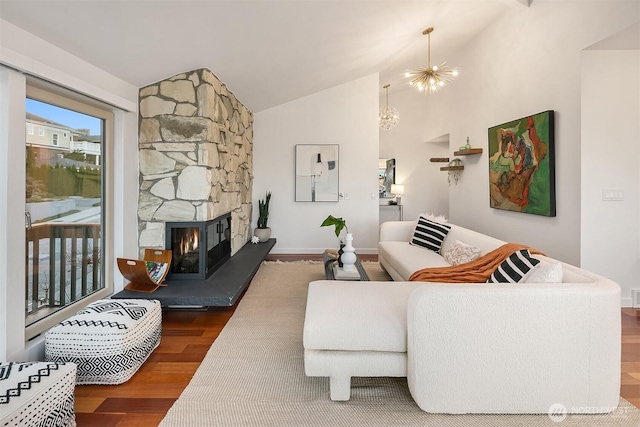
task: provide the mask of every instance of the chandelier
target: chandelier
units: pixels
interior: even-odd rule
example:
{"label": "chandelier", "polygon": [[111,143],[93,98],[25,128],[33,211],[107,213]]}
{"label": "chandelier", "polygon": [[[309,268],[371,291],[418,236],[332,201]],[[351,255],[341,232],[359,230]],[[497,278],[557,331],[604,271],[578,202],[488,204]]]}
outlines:
{"label": "chandelier", "polygon": [[399,115],[398,111],[394,108],[389,106],[389,96],[388,92],[389,90],[390,84],[387,84],[382,87],[386,89],[386,107],[380,110],[379,117],[379,123],[380,127],[386,130],[390,130],[398,124],[399,120]]}
{"label": "chandelier", "polygon": [[445,62],[437,66],[431,66],[430,49],[430,35],[434,29],[433,27],[429,27],[421,33],[428,36],[428,58],[427,67],[422,69],[407,71],[404,77],[412,78],[410,85],[417,89],[418,91],[426,93],[435,93],[447,83],[455,79],[458,74],[457,69],[448,67]]}

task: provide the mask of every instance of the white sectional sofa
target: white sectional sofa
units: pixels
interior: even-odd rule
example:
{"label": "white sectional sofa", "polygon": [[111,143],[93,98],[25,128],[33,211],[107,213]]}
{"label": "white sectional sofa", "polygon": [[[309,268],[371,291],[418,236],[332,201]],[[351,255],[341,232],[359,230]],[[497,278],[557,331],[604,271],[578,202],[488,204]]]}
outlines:
{"label": "white sectional sofa", "polygon": [[[406,281],[413,272],[425,267],[450,265],[438,253],[409,244],[416,221],[382,223],[380,232],[379,261],[395,282],[318,281],[310,283],[304,329],[305,369],[307,376],[329,376],[331,400],[346,400],[350,399],[350,377],[355,376],[406,376],[411,395],[422,410],[437,413],[547,413],[553,405],[563,405],[569,413],[601,413],[613,411],[618,406],[620,387],[620,287],[611,280],[562,262],[562,283],[479,283],[457,284]],[[442,246],[442,254],[456,240],[479,247],[483,255],[506,242],[449,223],[451,229]],[[550,258],[536,256],[545,263],[560,263]]]}
{"label": "white sectional sofa", "polygon": [[[378,259],[381,266],[387,271],[394,281],[407,281],[414,272],[427,267],[444,267],[450,265],[441,254],[421,247],[409,244],[417,221],[390,221],[382,224],[380,228],[380,234],[378,246]],[[452,224],[448,224],[452,227],[443,243],[441,253],[445,252],[457,240],[482,249],[481,256],[507,242]]]}

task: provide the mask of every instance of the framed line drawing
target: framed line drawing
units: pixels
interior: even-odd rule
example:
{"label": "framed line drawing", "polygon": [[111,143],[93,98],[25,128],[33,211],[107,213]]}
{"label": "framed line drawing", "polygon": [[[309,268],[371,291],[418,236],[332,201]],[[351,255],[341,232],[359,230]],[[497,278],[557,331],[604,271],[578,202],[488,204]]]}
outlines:
{"label": "framed line drawing", "polygon": [[489,128],[488,132],[489,148],[489,169],[490,207],[500,209],[553,217],[556,213],[554,138],[554,110],[549,110]]}
{"label": "framed line drawing", "polygon": [[296,144],[295,149],[295,202],[335,202],[339,201],[339,177],[338,173],[339,159],[339,144]]}

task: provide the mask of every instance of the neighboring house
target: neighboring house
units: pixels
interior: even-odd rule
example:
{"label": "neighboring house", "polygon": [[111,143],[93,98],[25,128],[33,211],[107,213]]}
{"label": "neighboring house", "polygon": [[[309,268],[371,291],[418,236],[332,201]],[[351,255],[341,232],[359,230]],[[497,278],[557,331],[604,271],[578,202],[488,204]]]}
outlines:
{"label": "neighboring house", "polygon": [[25,123],[26,128],[25,135],[27,147],[31,147],[34,151],[37,166],[56,163],[56,159],[62,159],[65,155],[75,151],[83,152],[85,163],[100,165],[100,135],[90,135],[88,129],[75,129],[34,114],[27,112]]}
{"label": "neighboring house", "polygon": [[[97,165],[101,164],[100,158],[101,152],[101,144],[98,142],[93,142],[89,140],[84,140],[80,141],[72,141],[72,151],[77,151],[82,152],[85,156],[85,161]],[[86,137],[86,139],[95,139],[100,140],[100,136],[91,135]]]}

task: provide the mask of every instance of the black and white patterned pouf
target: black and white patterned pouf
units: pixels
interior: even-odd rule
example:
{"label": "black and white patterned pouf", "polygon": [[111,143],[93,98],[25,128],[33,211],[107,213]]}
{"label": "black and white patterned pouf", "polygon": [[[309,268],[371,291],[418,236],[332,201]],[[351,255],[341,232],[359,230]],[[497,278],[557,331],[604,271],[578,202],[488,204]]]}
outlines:
{"label": "black and white patterned pouf", "polygon": [[47,361],[64,362],[73,362],[77,364],[77,384],[121,384],[130,379],[160,342],[162,312],[160,303],[156,300],[134,299],[121,299],[115,300],[107,299],[94,302],[48,331],[45,336],[45,357]]}
{"label": "black and white patterned pouf", "polygon": [[76,366],[72,363],[61,364],[50,362],[0,362],[0,427],[72,427],[76,426],[74,407],[74,395],[76,376]]}

